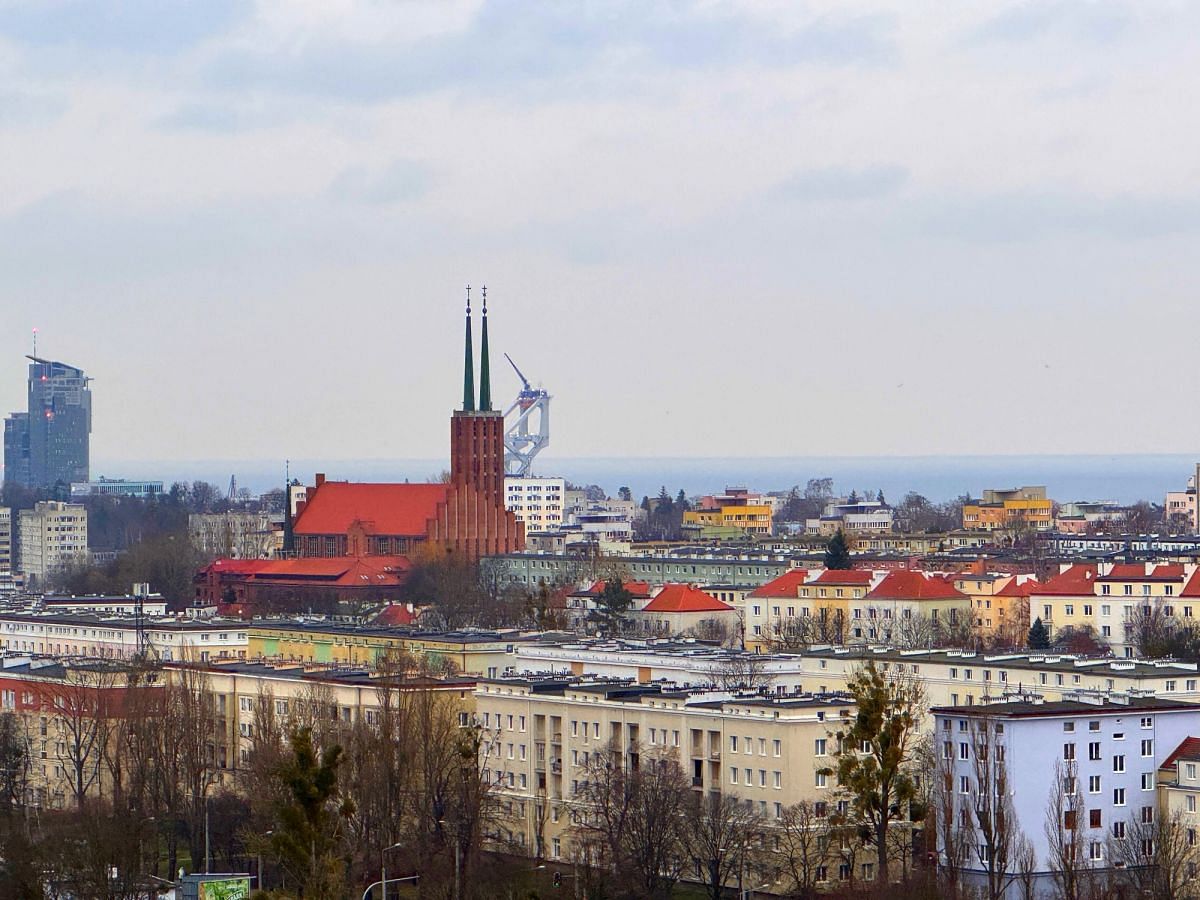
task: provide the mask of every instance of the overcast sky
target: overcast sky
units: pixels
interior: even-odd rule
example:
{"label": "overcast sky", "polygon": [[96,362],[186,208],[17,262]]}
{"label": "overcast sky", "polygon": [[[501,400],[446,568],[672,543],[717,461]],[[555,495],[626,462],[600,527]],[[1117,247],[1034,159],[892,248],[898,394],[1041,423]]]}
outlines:
{"label": "overcast sky", "polygon": [[519,386],[500,353],[507,351],[555,396],[554,455],[781,455],[1188,451],[1200,446],[1196,409],[1200,238],[1200,4],[1189,2],[705,2],[312,2],[0,1],[0,407],[21,409],[31,328],[43,354],[79,365],[95,377],[93,455],[102,458],[438,457],[447,454],[447,413],[460,399],[463,284],[490,286],[495,392],[507,401]]}

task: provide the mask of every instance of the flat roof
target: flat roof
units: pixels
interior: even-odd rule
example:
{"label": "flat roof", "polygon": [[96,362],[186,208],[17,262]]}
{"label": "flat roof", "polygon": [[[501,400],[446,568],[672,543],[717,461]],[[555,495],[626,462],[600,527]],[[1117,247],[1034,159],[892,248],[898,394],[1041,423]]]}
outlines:
{"label": "flat roof", "polygon": [[1042,702],[1032,701],[1005,701],[969,706],[943,706],[930,708],[932,714],[994,718],[1025,718],[1082,715],[1119,715],[1125,713],[1147,711],[1167,712],[1200,710],[1200,703],[1166,699],[1155,696],[1129,698],[1128,702],[1116,702],[1106,698],[1098,702],[1089,702],[1077,700],[1066,700]]}

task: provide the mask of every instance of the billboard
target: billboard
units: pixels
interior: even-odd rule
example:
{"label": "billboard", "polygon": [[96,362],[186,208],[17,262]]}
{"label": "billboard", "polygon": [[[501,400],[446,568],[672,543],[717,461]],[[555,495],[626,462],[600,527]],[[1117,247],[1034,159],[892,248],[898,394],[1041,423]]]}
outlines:
{"label": "billboard", "polygon": [[199,884],[198,900],[249,900],[250,892],[250,877],[237,877],[218,880],[204,881]]}

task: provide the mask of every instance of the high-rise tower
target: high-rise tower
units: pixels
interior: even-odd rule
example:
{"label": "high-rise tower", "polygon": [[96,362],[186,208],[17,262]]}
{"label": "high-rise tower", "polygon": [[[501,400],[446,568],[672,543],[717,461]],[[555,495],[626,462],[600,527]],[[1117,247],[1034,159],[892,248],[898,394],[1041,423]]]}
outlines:
{"label": "high-rise tower", "polygon": [[29,355],[28,390],[28,409],[26,413],[14,413],[5,422],[5,478],[34,488],[89,481],[90,434],[92,414],[90,380],[78,367]]}

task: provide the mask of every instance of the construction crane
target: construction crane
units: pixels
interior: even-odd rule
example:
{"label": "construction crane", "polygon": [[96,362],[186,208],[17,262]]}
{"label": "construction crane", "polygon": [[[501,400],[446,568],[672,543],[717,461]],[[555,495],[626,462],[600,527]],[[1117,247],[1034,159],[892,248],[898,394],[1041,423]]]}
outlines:
{"label": "construction crane", "polygon": [[[505,471],[507,475],[525,477],[530,474],[532,463],[537,454],[549,444],[549,406],[551,397],[545,389],[534,388],[509,355],[505,352],[505,356],[523,384],[517,398],[505,412],[506,425],[504,434],[505,456]],[[531,420],[537,412],[537,431],[531,430]]]}

